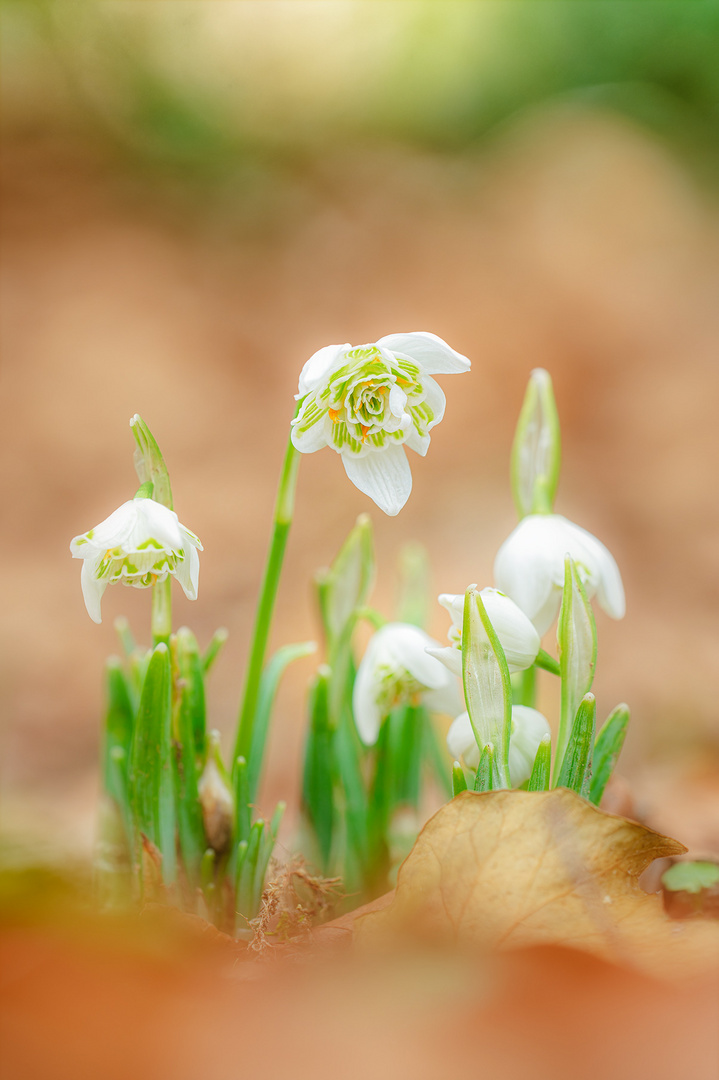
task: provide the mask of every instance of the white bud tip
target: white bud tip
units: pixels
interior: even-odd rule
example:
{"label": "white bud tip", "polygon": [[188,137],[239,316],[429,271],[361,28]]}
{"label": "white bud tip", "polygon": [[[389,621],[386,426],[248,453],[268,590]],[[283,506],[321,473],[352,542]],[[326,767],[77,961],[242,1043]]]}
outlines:
{"label": "white bud tip", "polygon": [[131,418],[128,424],[132,427],[141,420],[140,415],[136,413]]}

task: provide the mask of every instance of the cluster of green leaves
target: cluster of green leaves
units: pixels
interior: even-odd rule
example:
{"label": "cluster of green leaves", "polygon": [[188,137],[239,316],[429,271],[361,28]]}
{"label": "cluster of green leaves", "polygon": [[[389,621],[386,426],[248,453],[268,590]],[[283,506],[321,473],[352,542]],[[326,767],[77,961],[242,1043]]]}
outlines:
{"label": "cluster of green leaves", "polygon": [[284,808],[281,802],[270,820],[253,820],[272,703],[282,673],[289,662],[312,651],[309,645],[288,646],[273,657],[264,673],[250,758],[239,758],[233,779],[223,765],[217,732],[207,730],[205,680],[227,635],[219,630],[203,653],[190,629],[183,628],[150,651],[136,646],[124,621],[117,624],[125,658],[110,657],[106,670],[107,709],[105,718],[102,772],[105,800],[101,821],[101,856],[97,863],[99,896],[105,906],[160,898],[187,911],[201,913],[230,933],[242,933],[257,913]]}
{"label": "cluster of green leaves", "polygon": [[[396,829],[396,816],[401,809],[418,811],[426,765],[430,765],[449,795],[445,761],[428,711],[419,705],[400,705],[383,721],[376,746],[365,748],[358,735],[351,703],[356,670],[354,639],[359,622],[366,619],[376,630],[385,620],[367,605],[375,576],[375,561],[370,518],[361,515],[330,569],[317,575],[316,584],[327,659],[314,676],[309,697],[309,723],[305,750],[302,800],[312,856],[325,874],[341,874],[347,893],[365,900],[384,891],[393,867],[404,856],[408,840],[413,840],[417,830]],[[423,550],[413,544],[401,556],[398,619],[418,625],[423,621],[427,607],[427,565]]]}

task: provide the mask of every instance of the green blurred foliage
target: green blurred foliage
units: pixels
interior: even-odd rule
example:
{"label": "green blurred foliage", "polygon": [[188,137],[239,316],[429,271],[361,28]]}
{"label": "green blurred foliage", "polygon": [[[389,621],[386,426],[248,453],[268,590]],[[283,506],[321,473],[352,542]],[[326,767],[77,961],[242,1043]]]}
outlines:
{"label": "green blurred foliage", "polygon": [[6,124],[16,130],[61,120],[121,147],[139,165],[181,173],[185,181],[222,182],[228,169],[252,182],[279,168],[292,167],[330,146],[391,140],[453,152],[472,148],[526,109],[549,103],[608,109],[635,119],[699,163],[713,164],[719,143],[719,3],[715,0],[306,0],[142,0],[2,0]]}

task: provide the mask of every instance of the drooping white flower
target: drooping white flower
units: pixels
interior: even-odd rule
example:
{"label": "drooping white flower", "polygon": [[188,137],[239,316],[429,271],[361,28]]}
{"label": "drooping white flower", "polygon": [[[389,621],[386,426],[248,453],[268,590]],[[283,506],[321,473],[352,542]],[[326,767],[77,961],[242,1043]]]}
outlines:
{"label": "drooping white flower", "polygon": [[387,335],[375,343],[354,347],[349,344],[325,346],[308,359],[301,373],[297,398],[300,402],[299,413],[292,423],[292,443],[298,451],[309,454],[328,445],[341,455],[348,478],[387,514],[394,517],[407,501],[412,488],[412,477],[404,446],[424,456],[430,443],[430,430],[443,419],[446,397],[431,375],[469,371],[470,361],[428,331]]}
{"label": "drooping white flower", "polygon": [[[537,750],[543,737],[550,734],[550,726],[544,715],[537,710],[527,706],[515,705],[512,709],[512,719],[509,752],[509,768],[512,787],[518,787],[530,777]],[[447,736],[447,744],[450,752],[456,760],[463,758],[469,768],[476,770],[479,764],[480,756],[479,748],[472,728],[468,713],[464,712],[453,721]]]}
{"label": "drooping white flower", "polygon": [[[510,672],[522,671],[532,666],[540,649],[540,638],[531,621],[510,598],[494,588],[488,587],[480,591],[487,614],[503,648]],[[444,647],[429,648],[428,652],[439,660],[456,675],[462,676],[462,656],[461,647],[465,594],[441,594],[437,600],[448,611],[453,621],[447,636],[452,645]]]}
{"label": "drooping white flower", "polygon": [[401,705],[422,703],[432,710],[452,715],[461,705],[459,685],[443,664],[428,654],[427,647],[439,644],[423,631],[414,625],[403,623],[389,623],[379,629],[371,638],[356,675],[353,694],[353,711],[358,732],[365,745],[372,745],[376,742],[382,722],[393,709]]}
{"label": "drooping white flower", "polygon": [[189,600],[196,599],[199,573],[198,549],[203,550],[199,539],[179,522],[176,513],[150,498],[139,497],[127,501],[96,527],[74,538],[69,546],[72,556],[83,560],[81,579],[83,595],[88,613],[95,623],[101,623],[101,599],[108,584],[119,581],[126,585],[143,588],[164,580],[169,574],[177,578]]}
{"label": "drooping white flower", "polygon": [[524,518],[505,541],[496,556],[494,570],[497,587],[513,599],[532,621],[541,636],[551,625],[559,611],[565,572],[565,557],[568,553],[574,561],[589,599],[596,595],[600,605],[612,618],[619,619],[625,615],[625,600],[622,580],[616,562],[606,547],[590,533],[558,514],[533,514]]}

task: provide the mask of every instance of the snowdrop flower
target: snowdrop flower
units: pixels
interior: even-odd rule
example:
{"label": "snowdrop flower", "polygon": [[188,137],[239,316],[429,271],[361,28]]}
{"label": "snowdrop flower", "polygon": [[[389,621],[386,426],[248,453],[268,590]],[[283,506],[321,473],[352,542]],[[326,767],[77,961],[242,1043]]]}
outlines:
{"label": "snowdrop flower", "polygon": [[99,525],[71,541],[70,548],[73,557],[82,559],[81,585],[88,614],[94,622],[101,623],[101,599],[108,584],[119,581],[126,585],[142,588],[164,580],[169,574],[177,578],[188,599],[196,599],[199,573],[199,557],[197,549],[203,550],[199,539],[181,524],[173,511],[150,498],[137,497],[124,503]]}
{"label": "snowdrop flower", "polygon": [[560,607],[565,568],[565,557],[568,553],[574,560],[589,600],[596,594],[600,605],[612,618],[619,619],[625,615],[625,597],[621,578],[616,562],[605,546],[591,534],[562,516],[554,514],[532,514],[523,519],[502,545],[496,557],[494,571],[497,586],[515,601],[531,620],[541,636],[547,631],[556,617]]}
{"label": "snowdrop flower", "polygon": [[[512,787],[521,786],[530,776],[538,747],[543,737],[550,734],[550,729],[547,719],[538,711],[528,706],[514,705],[512,711],[511,733],[509,752],[509,768]],[[469,768],[476,770],[479,764],[480,754],[468,713],[464,712],[453,721],[447,736],[447,745],[454,759],[459,760],[462,756]]]}
{"label": "snowdrop flower", "polygon": [[446,397],[431,375],[469,371],[471,362],[428,331],[387,335],[375,343],[354,347],[349,344],[326,346],[311,356],[302,369],[297,397],[300,402],[299,413],[292,423],[292,443],[299,452],[312,453],[328,445],[341,455],[348,478],[389,516],[397,515],[408,499],[412,485],[411,470],[404,451],[405,446],[424,456],[430,443],[430,430],[443,419]]}
{"label": "snowdrop flower", "polygon": [[389,623],[378,630],[371,639],[358,669],[353,692],[353,709],[358,732],[365,745],[373,745],[377,740],[382,722],[393,709],[401,705],[422,703],[434,711],[453,714],[461,705],[458,683],[441,663],[427,653],[427,647],[438,645],[425,632],[413,625],[402,623]]}
{"label": "snowdrop flower", "polygon": [[[486,587],[480,593],[488,616],[503,648],[510,672],[522,671],[532,666],[540,649],[540,636],[530,620],[510,598],[495,588]],[[465,594],[441,594],[437,600],[448,611],[453,621],[447,635],[452,645],[441,648],[428,648],[429,654],[440,660],[455,675],[462,676],[462,660],[461,643]]]}

